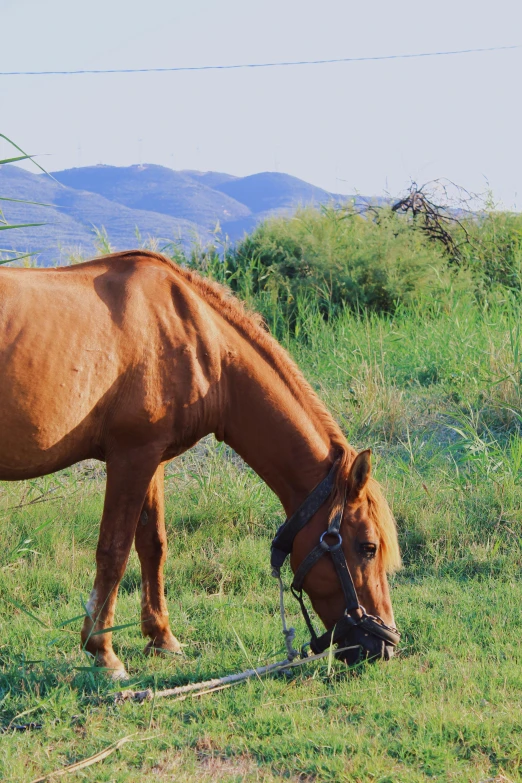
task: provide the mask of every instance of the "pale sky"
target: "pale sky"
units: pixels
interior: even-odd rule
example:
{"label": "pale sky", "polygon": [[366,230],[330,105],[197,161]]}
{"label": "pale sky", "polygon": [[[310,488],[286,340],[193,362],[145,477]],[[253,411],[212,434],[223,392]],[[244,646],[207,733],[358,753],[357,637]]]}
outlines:
{"label": "pale sky", "polygon": [[[505,206],[521,208],[522,49],[516,50],[420,59],[245,70],[155,74],[0,77],[0,130],[29,152],[42,154],[41,163],[49,170],[100,163],[119,165],[153,162],[177,169],[192,168],[244,175],[266,170],[287,172],[334,192],[374,195],[400,192],[413,177],[418,183],[444,176],[471,190],[482,191],[488,183]],[[518,0],[441,0],[437,2],[376,0],[184,0],[0,0],[0,71],[160,67],[382,55],[522,44],[522,2]],[[0,156],[8,150],[0,144]]]}

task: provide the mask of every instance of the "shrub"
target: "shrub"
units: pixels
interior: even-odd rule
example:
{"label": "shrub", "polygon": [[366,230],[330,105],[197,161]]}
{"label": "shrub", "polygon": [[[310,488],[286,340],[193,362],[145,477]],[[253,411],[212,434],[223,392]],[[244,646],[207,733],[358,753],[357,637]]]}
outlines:
{"label": "shrub", "polygon": [[280,333],[277,322],[294,333],[303,319],[317,313],[327,320],[346,307],[356,311],[367,310],[384,313],[394,312],[398,307],[442,294],[458,277],[465,277],[466,273],[450,270],[443,249],[426,237],[411,221],[387,208],[379,209],[375,216],[357,214],[353,208],[341,209],[330,206],[319,211],[312,208],[299,208],[294,216],[270,218],[248,235],[233,249],[220,253],[214,248],[193,250],[189,266],[229,285],[233,291],[260,310],[276,333]]}
{"label": "shrub", "polygon": [[463,259],[474,276],[477,293],[486,292],[499,287],[513,290],[518,292],[522,290],[522,214],[489,209],[475,218],[466,220],[465,227],[468,234],[468,242],[462,246]]}

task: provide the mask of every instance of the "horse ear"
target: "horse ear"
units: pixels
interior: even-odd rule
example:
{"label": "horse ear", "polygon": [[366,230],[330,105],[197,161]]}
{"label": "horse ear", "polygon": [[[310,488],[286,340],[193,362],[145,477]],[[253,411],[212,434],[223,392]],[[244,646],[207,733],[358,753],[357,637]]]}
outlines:
{"label": "horse ear", "polygon": [[353,501],[357,500],[360,496],[365,488],[369,480],[371,472],[371,449],[367,449],[359,453],[351,466],[348,478],[348,486],[347,499]]}

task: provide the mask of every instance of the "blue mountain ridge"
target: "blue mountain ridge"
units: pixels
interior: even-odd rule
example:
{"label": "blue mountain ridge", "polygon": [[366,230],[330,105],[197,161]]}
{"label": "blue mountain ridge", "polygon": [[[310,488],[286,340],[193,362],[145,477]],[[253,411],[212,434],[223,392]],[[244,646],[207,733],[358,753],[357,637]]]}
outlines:
{"label": "blue mountain ridge", "polygon": [[231,242],[235,242],[265,218],[275,214],[288,214],[300,204],[318,205],[333,202],[345,202],[353,197],[333,194],[287,174],[267,172],[241,177],[218,172],[177,171],[158,165],[149,164],[124,167],[103,165],[75,168],[54,172],[50,175],[32,173],[12,165],[0,166],[0,193],[1,197],[41,202],[53,206],[40,206],[3,201],[5,218],[12,223],[45,222],[43,226],[26,228],[2,233],[2,247],[25,252],[38,252],[38,264],[66,263],[71,255],[88,258],[96,253],[94,228],[104,228],[114,249],[134,248],[138,245],[137,230],[143,239],[155,238],[159,247],[170,242],[176,242],[186,249],[197,239],[205,244],[218,226]]}

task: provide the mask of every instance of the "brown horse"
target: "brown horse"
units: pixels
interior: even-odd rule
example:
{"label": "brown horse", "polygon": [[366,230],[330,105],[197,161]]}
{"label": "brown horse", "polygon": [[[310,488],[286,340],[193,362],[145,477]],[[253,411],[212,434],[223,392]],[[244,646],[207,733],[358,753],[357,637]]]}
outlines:
{"label": "brown horse", "polygon": [[[19,480],[48,474],[90,457],[107,464],[107,485],[96,558],[97,570],[81,640],[100,666],[112,669],[115,676],[125,676],[124,667],[113,651],[111,633],[91,634],[112,626],[118,587],[134,540],[142,566],[142,631],[150,640],[145,650],[179,651],[180,647],[170,628],[164,594],[163,567],[166,556],[163,485],[164,464],[210,433],[234,448],[277,495],[290,516],[337,462],[333,492],[295,537],[291,554],[291,568],[296,569],[325,530],[334,510],[342,507],[342,549],[361,604],[372,614],[394,625],[386,574],[400,563],[394,520],[370,472],[369,451],[357,455],[288,355],[241,304],[220,287],[176,265],[159,254],[140,250],[119,253],[71,267],[55,269],[1,269],[0,281],[0,480]],[[303,586],[326,629],[332,628],[343,614],[346,602],[331,558],[325,556],[312,565]]]}

